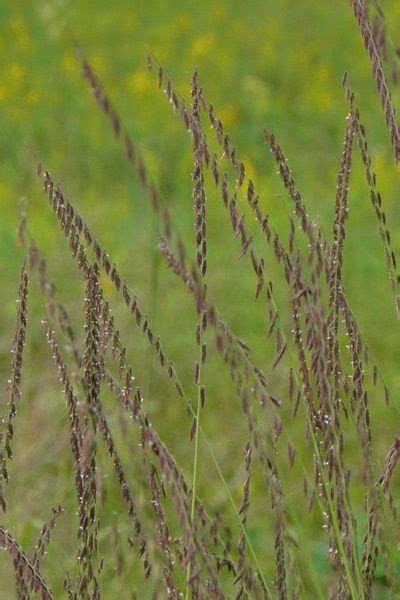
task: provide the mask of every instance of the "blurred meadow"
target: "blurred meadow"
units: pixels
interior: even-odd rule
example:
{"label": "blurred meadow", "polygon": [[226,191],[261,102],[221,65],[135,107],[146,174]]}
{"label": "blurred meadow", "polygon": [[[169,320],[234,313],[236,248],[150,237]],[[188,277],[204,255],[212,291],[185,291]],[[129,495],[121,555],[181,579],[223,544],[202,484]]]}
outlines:
{"label": "blurred meadow", "polygon": [[[33,237],[46,260],[49,276],[57,285],[57,297],[68,309],[80,344],[84,338],[84,284],[35,173],[39,160],[78,209],[142,302],[191,399],[196,397],[192,368],[196,355],[194,302],[180,281],[166,266],[158,248],[158,223],[136,174],[129,168],[121,144],[116,142],[109,122],[95,104],[75,52],[75,42],[79,44],[125,124],[163,200],[170,206],[173,227],[193,250],[192,142],[147,67],[146,52],[154,53],[182,98],[190,102],[190,83],[194,67],[198,68],[199,80],[261,196],[260,203],[285,241],[288,235],[288,215],[294,210],[263,137],[265,127],[277,136],[309,214],[331,238],[336,186],[348,109],[341,82],[345,70],[359,106],[396,251],[400,250],[399,176],[362,39],[348,2],[272,0],[246,2],[219,0],[157,2],[153,0],[77,2],[63,0],[26,2],[1,0],[0,5],[0,369],[5,407],[19,273],[27,249],[16,243],[21,211],[27,214],[27,238]],[[8,510],[2,521],[24,547],[31,548],[53,505],[64,506],[42,569],[57,599],[63,595],[63,572],[74,569],[76,544],[73,468],[68,446],[67,415],[62,391],[40,323],[47,313],[36,275],[30,275],[28,332],[9,481],[6,491]],[[288,423],[297,452],[293,470],[288,470],[286,440],[277,443],[277,461],[281,461],[289,527],[301,568],[305,598],[324,597],[332,579],[323,522],[318,509],[310,513],[300,500],[303,485],[301,461],[314,473],[302,419],[293,420],[288,395],[289,355],[273,371],[274,343],[266,337],[268,326],[265,302],[255,299],[256,279],[232,231],[215,185],[207,173],[208,265],[208,293],[233,331],[249,345],[253,362],[263,370],[273,392],[282,400],[281,419]],[[398,321],[360,154],[356,148],[353,159],[349,196],[349,221],[344,252],[344,287],[362,334],[382,372],[393,400],[386,406],[382,388],[368,383],[375,466],[381,472],[388,448],[399,429],[400,346]],[[99,282],[110,301],[137,382],[141,385],[146,411],[189,481],[192,473],[193,453],[184,401],[174,392],[108,279],[102,275]],[[204,377],[208,394],[201,421],[236,503],[240,505],[244,476],[243,450],[249,438],[233,383],[210,335]],[[101,578],[104,598],[151,598],[151,586],[143,583],[138,559],[128,546],[129,523],[122,514],[117,528],[112,517],[120,510],[119,491],[110,461],[103,459],[100,475],[103,504],[99,536],[100,553],[106,557]],[[253,468],[248,533],[267,576],[272,582],[274,555],[273,522],[262,473]],[[235,531],[236,523],[229,500],[205,446],[200,442],[198,492],[210,511],[218,511]],[[256,225],[242,189],[237,196],[280,306],[291,298],[279,266]],[[143,475],[137,453],[138,436],[134,433],[122,453],[140,511],[150,510],[140,484]],[[381,2],[391,38],[400,43],[400,3],[389,0]],[[15,598],[14,580],[6,553],[0,563],[0,599]],[[352,457],[352,481],[362,480],[357,445],[350,442],[345,451]],[[110,394],[103,401],[116,432],[120,417]],[[260,411],[259,428],[269,434],[274,417],[271,410]],[[378,562],[376,598],[390,598]],[[280,315],[287,338],[291,337],[290,311]],[[362,487],[353,486],[355,506],[363,506]],[[395,107],[400,105],[400,85],[390,84]],[[400,476],[393,475],[392,494],[398,501]],[[67,358],[70,350],[59,335],[61,350]],[[210,146],[221,155],[210,130]]]}

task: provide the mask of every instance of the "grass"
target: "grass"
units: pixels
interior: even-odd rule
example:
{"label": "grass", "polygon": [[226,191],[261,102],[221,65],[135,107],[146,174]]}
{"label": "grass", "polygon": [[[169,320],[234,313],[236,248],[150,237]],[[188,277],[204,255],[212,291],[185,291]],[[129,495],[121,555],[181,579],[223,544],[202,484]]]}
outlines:
{"label": "grass", "polygon": [[[350,62],[342,58],[344,101],[327,100],[314,59],[298,82],[306,98],[299,142],[290,125],[297,119],[294,89],[291,106],[281,98],[277,109],[268,108],[264,141],[261,135],[270,82],[278,83],[289,67],[298,38],[278,37],[274,28],[251,68],[220,63],[217,53],[208,53],[229,19],[222,3],[211,34],[200,9],[198,39],[183,59],[185,66],[196,52],[205,61],[193,75],[188,102],[157,56],[147,53],[147,74],[137,68],[133,84],[159,108],[145,143],[146,120],[130,115],[123,83],[98,78],[103,63],[71,42],[70,30],[86,48],[92,39],[81,34],[76,10],[35,13],[54,31],[53,47],[68,49],[63,61],[68,66],[74,44],[78,62],[94,99],[88,123],[70,116],[63,155],[69,158],[58,171],[60,139],[46,128],[46,101],[42,97],[35,122],[16,104],[6,110],[7,127],[18,128],[12,114],[28,126],[24,156],[9,155],[3,181],[21,176],[20,226],[5,222],[4,263],[5,281],[14,283],[16,258],[22,263],[1,439],[1,543],[10,556],[3,560],[4,597],[58,597],[65,593],[69,598],[132,597],[386,598],[399,592],[397,489],[399,452],[396,360],[397,318],[399,299],[397,208],[391,200],[397,175],[398,129],[395,112],[397,60],[389,26],[378,3],[355,1],[337,11],[347,28],[347,48],[356,48]],[[283,22],[291,32],[302,12],[283,3],[268,14],[268,24]],[[207,77],[213,63],[222,75],[235,74],[222,101]],[[77,108],[87,100],[76,66],[69,67]],[[256,41],[264,9],[246,18],[245,35]],[[272,41],[282,50],[265,74],[262,60]],[[49,208],[42,202],[31,166],[39,153],[43,159],[34,169],[43,182]],[[305,4],[302,10],[324,29],[324,9]],[[317,175],[300,142],[325,166]],[[15,17],[6,22],[23,37],[26,24]],[[314,98],[333,104],[323,117]],[[311,133],[322,132],[324,158]],[[9,300],[4,305],[5,324],[13,319]],[[137,25],[116,19],[117,30]],[[258,149],[240,154],[249,139]],[[139,16],[152,14],[152,5],[142,8]],[[2,350],[11,335],[2,330]],[[239,124],[250,123],[246,138]],[[44,143],[33,129],[46,132]],[[327,124],[335,134],[325,138]],[[340,156],[338,130],[344,142]]]}

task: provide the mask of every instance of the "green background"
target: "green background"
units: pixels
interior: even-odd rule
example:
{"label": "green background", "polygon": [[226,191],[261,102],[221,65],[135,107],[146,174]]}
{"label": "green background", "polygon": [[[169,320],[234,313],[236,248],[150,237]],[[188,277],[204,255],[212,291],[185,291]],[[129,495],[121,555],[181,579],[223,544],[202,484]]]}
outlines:
{"label": "green background", "polygon": [[[277,135],[311,217],[320,224],[330,238],[347,109],[340,80],[346,70],[361,112],[395,250],[400,247],[399,177],[366,53],[348,2],[272,0],[245,2],[120,1],[108,2],[0,2],[0,343],[4,409],[20,266],[24,259],[24,249],[15,244],[21,206],[27,207],[28,231],[46,257],[50,277],[56,281],[58,296],[68,308],[81,343],[83,339],[83,283],[34,172],[38,161],[49,171],[89,224],[140,299],[192,398],[196,395],[192,376],[196,350],[194,332],[196,318],[193,303],[180,281],[167,269],[157,251],[156,223],[147,197],[114,138],[110,125],[92,99],[73,48],[77,39],[128,129],[162,198],[170,205],[174,227],[181,232],[189,248],[193,248],[193,216],[191,190],[191,141],[146,67],[146,52],[153,51],[180,94],[188,100],[193,67],[198,66],[199,80],[261,196],[260,204],[285,239],[291,205],[263,139],[264,126]],[[5,524],[28,550],[52,506],[60,502],[67,509],[56,530],[42,570],[59,598],[65,569],[74,570],[75,534],[70,532],[75,510],[64,401],[39,322],[46,314],[35,276],[31,278],[28,342],[23,373],[23,395],[18,412]],[[380,366],[395,402],[386,408],[381,387],[369,390],[376,469],[382,470],[386,452],[398,430],[398,389],[400,384],[398,324],[376,220],[370,201],[360,156],[356,148],[351,176],[344,281],[348,299],[366,340]],[[240,243],[234,240],[227,216],[213,184],[207,177],[209,293],[234,331],[250,345],[254,362],[263,369],[272,389],[283,399],[282,416],[290,430],[299,456],[311,459],[304,438],[304,414],[293,421],[287,392],[288,356],[273,374],[274,343],[266,340],[266,305],[253,299],[256,283],[247,258],[239,259]],[[142,386],[146,409],[190,481],[193,455],[184,405],[152,359],[147,346],[105,277],[100,282],[111,301],[138,382]],[[235,499],[239,505],[244,474],[242,452],[248,434],[232,382],[210,336],[205,378],[208,391],[203,423]],[[309,598],[314,597],[317,578],[324,588],[330,580],[326,541],[318,509],[308,514],[301,502],[302,472],[298,464],[284,476],[285,495],[294,512],[288,517]],[[117,537],[127,567],[121,579],[116,576],[112,521],[115,511],[123,513],[110,463],[104,460],[103,477],[109,483],[100,535],[106,560],[103,575],[104,597],[133,598],[128,588],[150,598],[150,588],[142,586],[139,564],[125,542],[130,528],[121,516]],[[271,580],[273,570],[273,523],[263,479],[255,466],[248,532]],[[291,328],[287,290],[281,272],[247,208],[244,188],[238,199],[275,287],[287,336]],[[209,508],[225,515],[237,536],[235,517],[204,447],[200,454],[199,491]],[[349,431],[349,452],[356,510],[362,510],[360,466],[354,432]],[[148,500],[141,482],[140,462],[128,448],[123,450],[139,505],[146,512]],[[381,1],[391,38],[400,40],[400,5]],[[5,554],[0,564],[0,599],[13,597],[13,577]],[[274,414],[261,411],[261,427],[269,430]],[[118,427],[112,399],[106,398],[111,423]],[[278,443],[279,460],[287,464],[285,440]],[[399,88],[391,84],[394,106],[399,104]],[[384,583],[378,585],[375,597],[386,597]],[[400,478],[394,477],[392,491],[396,497]]]}

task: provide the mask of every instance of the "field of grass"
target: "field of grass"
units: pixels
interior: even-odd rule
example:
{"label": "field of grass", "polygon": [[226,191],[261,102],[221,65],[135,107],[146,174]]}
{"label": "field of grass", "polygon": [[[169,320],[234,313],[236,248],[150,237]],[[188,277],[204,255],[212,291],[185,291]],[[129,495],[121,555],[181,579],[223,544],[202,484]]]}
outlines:
{"label": "field of grass", "polygon": [[[157,190],[161,207],[168,206],[174,242],[179,234],[187,250],[186,261],[189,272],[195,260],[192,139],[165,93],[167,75],[190,112],[192,75],[196,66],[206,102],[212,105],[246,170],[246,183],[237,189],[237,206],[253,239],[244,253],[239,228],[236,236],[210,171],[204,168],[207,212],[207,297],[237,337],[249,344],[251,362],[263,371],[271,394],[282,404],[253,405],[258,429],[279,471],[284,508],[287,594],[304,598],[369,597],[338,594],[338,575],[327,552],[333,536],[328,534],[318,485],[311,510],[315,472],[315,450],[306,429],[307,413],[302,401],[295,419],[289,390],[290,370],[299,376],[297,348],[293,341],[293,287],[286,285],[283,270],[247,202],[248,177],[253,181],[262,211],[287,248],[294,205],[277,172],[276,160],[264,140],[264,128],[276,135],[309,216],[331,244],[337,186],[349,106],[341,83],[345,71],[367,133],[368,149],[391,236],[390,247],[397,257],[400,247],[399,174],[369,60],[349,2],[270,0],[251,2],[211,2],[97,1],[5,2],[1,5],[0,74],[0,373],[3,384],[1,415],[8,411],[11,354],[20,272],[32,237],[46,262],[48,280],[56,283],[56,305],[61,301],[68,311],[79,352],[85,353],[88,290],[43,190],[43,174],[47,169],[111,258],[127,287],[138,299],[196,411],[198,389],[192,375],[199,354],[195,332],[199,317],[191,294],[167,265],[158,245],[163,224],[137,174],[126,159],[123,140],[116,139],[109,119],[95,102],[75,49],[79,46],[109,98]],[[80,386],[82,374],[74,363],[72,343],[58,325],[34,269],[29,272],[27,341],[24,349],[21,391],[14,420],[13,459],[8,462],[9,482],[5,487],[7,509],[0,522],[31,555],[42,526],[51,517],[51,506],[63,506],[40,570],[57,598],[62,598],[65,572],[75,583],[78,521],[73,459],[69,446],[68,416],[63,390],[41,322],[46,320],[55,331],[60,352],[68,365],[71,382],[85,400]],[[198,444],[186,407],[115,286],[102,269],[97,281],[110,305],[143,401],[142,406],[191,487],[196,444],[197,448],[196,491],[226,544],[230,534],[234,561],[238,560],[239,514],[246,474],[243,450],[250,437],[246,415],[210,325],[204,334],[208,356],[200,377],[207,391]],[[399,321],[361,154],[354,136],[343,260],[343,289],[360,334],[372,439],[368,449],[372,473],[382,475],[388,450],[399,431]],[[153,573],[144,580],[142,560],[127,539],[134,536],[113,466],[101,441],[97,443],[98,560],[105,559],[99,578],[103,598],[167,598],[162,578],[163,551],[157,548],[156,523],[147,480],[150,461],[159,468],[149,448],[139,450],[140,436],[110,390],[102,383],[102,401],[149,544]],[[285,597],[276,580],[276,512],[270,505],[275,480],[267,477],[253,450],[246,532],[248,566],[261,573],[273,597]],[[358,525],[353,539],[361,556],[367,518],[364,503],[370,489],[363,481],[363,459],[353,413],[348,420],[342,417],[343,463],[350,469],[349,502]],[[379,550],[372,598],[395,598],[400,592],[399,532],[394,527],[386,555]],[[400,7],[396,1],[379,2],[387,21],[387,56],[383,63],[395,108],[400,102],[399,86],[389,75],[397,63],[394,42],[400,42]],[[231,198],[237,177],[218,143],[205,113],[201,123],[221,176],[228,171]],[[0,600],[17,597],[11,560],[4,551],[0,565]],[[344,329],[338,338],[351,391],[343,401],[351,412],[354,361]],[[166,517],[173,538],[183,534],[171,491],[167,485]],[[264,262],[265,286],[256,300],[257,278],[249,258],[251,248]],[[279,317],[272,336],[268,336],[270,321],[266,291],[270,280]],[[240,589],[226,568],[219,573],[226,597],[234,598]],[[394,505],[398,507],[400,476],[395,470],[389,483]],[[295,219],[295,244],[306,258],[308,246]],[[25,244],[17,238],[21,214],[26,216]],[[185,572],[175,576],[177,589],[185,589]],[[287,339],[288,347],[275,368],[274,360]],[[157,85],[158,62],[164,68],[161,89]],[[381,535],[391,522],[387,506]],[[153,73],[149,73],[146,54],[153,55]],[[95,253],[89,244],[86,258],[95,261]],[[329,302],[326,282],[320,303]],[[378,365],[378,383],[374,385],[374,365]],[[307,495],[303,493],[305,475],[309,478]],[[107,353],[115,378],[118,370]],[[208,540],[209,523],[201,534]]]}

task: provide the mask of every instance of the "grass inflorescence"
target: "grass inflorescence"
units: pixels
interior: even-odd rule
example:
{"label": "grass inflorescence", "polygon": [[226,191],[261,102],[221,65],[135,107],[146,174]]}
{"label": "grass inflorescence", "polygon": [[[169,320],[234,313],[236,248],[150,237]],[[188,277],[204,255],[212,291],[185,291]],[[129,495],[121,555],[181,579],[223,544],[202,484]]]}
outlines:
{"label": "grass inflorescence", "polygon": [[[275,164],[291,207],[283,234],[272,209],[265,213],[265,195],[253,179],[202,85],[196,68],[191,81],[189,104],[181,97],[154,54],[147,54],[147,66],[186,132],[191,148],[192,240],[174,224],[174,204],[163,197],[133,138],[81,48],[75,48],[94,99],[107,118],[152,212],[154,243],[166,266],[194,300],[190,357],[193,376],[189,378],[166,349],[170,342],[155,331],[155,292],[147,308],[138,287],[111,258],[100,239],[104,236],[78,210],[47,170],[37,167],[54,221],[66,239],[64,251],[78,268],[76,295],[81,299],[82,322],[79,330],[48,271],[48,262],[33,238],[25,205],[16,243],[27,252],[20,274],[10,373],[0,439],[0,505],[6,521],[10,466],[19,407],[24,401],[22,375],[28,331],[28,290],[41,296],[41,327],[51,355],[46,367],[57,378],[65,401],[63,426],[68,440],[73,508],[63,509],[55,500],[51,518],[43,526],[31,554],[0,524],[0,544],[10,555],[17,598],[28,598],[37,593],[44,599],[55,597],[46,581],[46,571],[60,581],[68,598],[100,599],[110,573],[108,562],[113,560],[123,597],[188,598],[378,598],[383,588],[392,598],[400,594],[397,499],[391,490],[400,453],[400,436],[388,440],[385,460],[377,455],[371,396],[376,389],[386,404],[398,410],[381,368],[373,356],[346,292],[352,283],[344,276],[354,160],[361,163],[375,216],[398,315],[400,310],[397,254],[355,96],[346,73],[343,78],[346,116],[343,120],[343,151],[338,160],[332,224],[329,232],[311,217],[277,136],[265,127],[263,133],[268,159]],[[208,219],[214,208],[209,198],[219,197],[241,270],[247,269],[254,279],[254,296],[267,318],[257,337],[273,351],[272,363],[256,366],[249,344],[238,335],[215,301],[210,273],[225,247],[213,248]],[[397,58],[389,53],[385,17],[377,2],[349,1],[366,49],[397,163],[400,157],[399,132],[389,86],[397,77]],[[174,433],[163,439],[151,401],[143,392],[147,379],[160,379],[165,396],[162,410],[188,417],[183,442],[185,458],[174,456]],[[227,375],[226,423],[218,423],[218,442],[208,435],[207,425],[219,400],[208,380],[214,370],[220,379]],[[68,545],[75,554],[66,567],[53,556],[43,560],[68,509],[72,511]],[[316,521],[326,546],[323,574],[303,530],[303,520]],[[131,349],[141,335],[151,364],[146,376],[131,364]],[[225,444],[239,460],[232,481],[219,453]],[[240,414],[240,438],[229,430],[229,408]],[[224,504],[208,488],[208,471],[212,472]],[[234,303],[238,284],[232,263],[230,302]],[[116,326],[121,306],[126,312],[128,326]],[[257,531],[251,528],[257,510]],[[158,273],[153,261],[153,286]],[[390,77],[384,71],[391,64]]]}

